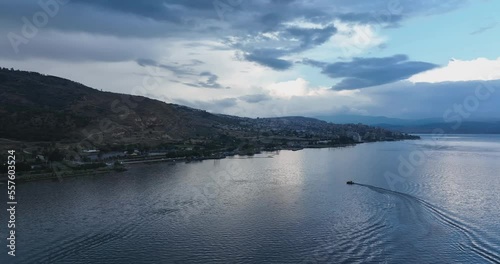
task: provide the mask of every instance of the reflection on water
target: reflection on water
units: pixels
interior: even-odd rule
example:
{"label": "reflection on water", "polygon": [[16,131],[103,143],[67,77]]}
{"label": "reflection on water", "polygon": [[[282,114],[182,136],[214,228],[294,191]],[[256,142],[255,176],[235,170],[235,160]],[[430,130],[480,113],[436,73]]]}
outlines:
{"label": "reflection on water", "polygon": [[[398,210],[398,218],[406,222],[410,219],[416,220],[423,224],[431,223],[431,225],[440,224],[448,227],[450,232],[454,232],[463,237],[458,242],[459,244],[454,246],[464,249],[469,249],[484,260],[500,263],[500,257],[496,251],[494,246],[488,241],[478,235],[476,229],[478,228],[469,225],[459,218],[417,197],[404,193],[364,184],[355,184],[361,186],[366,187],[372,190],[383,194],[387,194],[397,196],[399,200],[404,202],[405,206],[404,210]],[[432,218],[438,221],[438,222],[426,220],[422,218],[425,214],[422,209],[426,210]],[[425,237],[432,236],[432,227],[429,227],[424,235]],[[457,242],[457,240],[448,241],[452,244]],[[417,241],[422,242],[422,238]]]}
{"label": "reflection on water", "polygon": [[[373,143],[338,149],[310,149],[232,158],[191,163],[139,165],[126,172],[102,176],[66,179],[62,182],[45,181],[22,184],[19,189],[19,229],[17,263],[225,263],[230,262],[253,263],[354,263],[359,262],[416,263],[499,263],[500,241],[498,180],[500,144],[500,137],[470,136],[454,136],[434,141],[429,136],[420,141]],[[397,172],[401,157],[407,158],[416,151],[425,152],[425,160],[392,189],[384,176],[387,171]],[[0,263],[10,263],[5,254],[0,256]],[[360,184],[350,186],[344,183],[351,179]]]}

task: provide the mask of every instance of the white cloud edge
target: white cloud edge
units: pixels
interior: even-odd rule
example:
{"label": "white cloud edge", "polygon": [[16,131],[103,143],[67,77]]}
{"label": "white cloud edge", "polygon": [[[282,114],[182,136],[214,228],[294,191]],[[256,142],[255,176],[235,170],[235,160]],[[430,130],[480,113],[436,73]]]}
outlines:
{"label": "white cloud edge", "polygon": [[473,81],[488,81],[500,79],[500,57],[494,60],[486,59],[488,58],[479,57],[479,58],[468,60],[451,59],[446,66],[434,69],[414,75],[407,80],[413,83],[431,83],[450,82]]}

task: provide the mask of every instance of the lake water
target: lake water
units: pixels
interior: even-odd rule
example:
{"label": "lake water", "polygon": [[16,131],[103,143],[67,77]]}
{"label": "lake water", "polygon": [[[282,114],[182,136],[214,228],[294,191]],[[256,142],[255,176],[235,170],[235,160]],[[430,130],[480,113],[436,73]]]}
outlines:
{"label": "lake water", "polygon": [[[127,172],[97,176],[25,183],[18,186],[17,258],[8,257],[5,250],[0,256],[0,263],[276,263],[453,263],[500,263],[500,136],[446,136],[434,141],[429,135],[418,141],[369,143],[347,148],[284,151],[247,157],[237,157],[193,163],[142,165],[132,167]],[[347,180],[353,180],[360,185],[346,185]],[[6,237],[5,228],[1,227],[1,237]],[[1,223],[7,223],[6,216],[2,214]]]}

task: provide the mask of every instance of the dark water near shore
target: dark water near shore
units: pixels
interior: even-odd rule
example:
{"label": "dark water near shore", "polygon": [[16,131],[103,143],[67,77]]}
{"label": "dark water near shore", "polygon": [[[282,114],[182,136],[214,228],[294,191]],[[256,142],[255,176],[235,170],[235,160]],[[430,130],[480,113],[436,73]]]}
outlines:
{"label": "dark water near shore", "polygon": [[[26,183],[18,186],[17,257],[7,257],[5,246],[0,256],[0,263],[308,263],[500,263],[500,136],[454,136],[433,140],[426,135],[419,141],[373,143],[338,149],[310,149],[232,158],[191,163],[143,165],[132,167],[129,171],[110,175],[65,179],[61,182],[43,181]],[[6,216],[3,212],[1,222],[1,237],[6,237]],[[361,184],[346,185],[348,179]]]}

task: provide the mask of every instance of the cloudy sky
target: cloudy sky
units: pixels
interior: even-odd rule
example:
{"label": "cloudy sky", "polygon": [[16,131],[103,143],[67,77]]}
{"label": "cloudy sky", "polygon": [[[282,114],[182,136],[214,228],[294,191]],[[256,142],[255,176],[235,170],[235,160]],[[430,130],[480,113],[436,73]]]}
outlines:
{"label": "cloudy sky", "polygon": [[0,66],[40,72],[63,77],[106,91],[136,94],[219,113],[254,117],[261,116],[355,114],[410,118],[444,117],[451,111],[478,117],[499,117],[500,91],[500,27],[498,17],[500,2],[491,0],[365,0],[183,0],[58,0],[22,1],[0,0]]}

